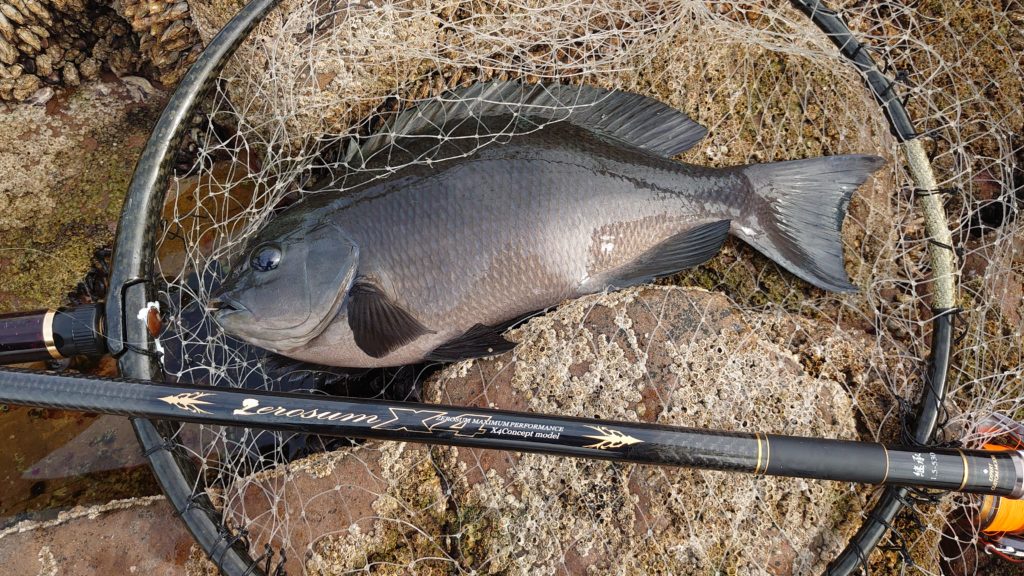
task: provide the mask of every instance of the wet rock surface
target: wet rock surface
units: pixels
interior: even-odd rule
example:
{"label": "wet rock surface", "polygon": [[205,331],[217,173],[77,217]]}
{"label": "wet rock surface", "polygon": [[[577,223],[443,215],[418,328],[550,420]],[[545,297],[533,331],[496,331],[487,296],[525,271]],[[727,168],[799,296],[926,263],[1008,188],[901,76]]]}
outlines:
{"label": "wet rock surface", "polygon": [[129,574],[178,575],[188,560],[193,543],[189,534],[162,497],[115,502],[102,506],[72,509],[53,521],[24,523],[0,532],[0,560],[7,574],[51,576],[59,574]]}
{"label": "wet rock surface", "polygon": [[[93,256],[98,248],[111,245],[123,199],[136,160],[166,96],[158,91],[139,101],[123,81],[112,79],[82,86],[70,94],[57,95],[44,106],[0,104],[0,180],[0,313],[56,307],[67,303],[67,293],[74,290],[95,263]],[[76,504],[105,502],[115,498],[151,494],[158,489],[147,469],[138,468],[128,473],[101,471],[81,474],[66,462],[40,475],[30,468],[91,425],[94,415],[4,405],[0,407],[0,431],[7,445],[0,456],[0,514],[4,526],[20,515],[46,509],[65,509]],[[94,443],[78,449],[83,458],[105,458],[107,443],[115,437],[111,429]],[[113,359],[99,366],[92,365],[92,372],[110,376],[115,374]],[[137,452],[133,433],[121,434],[122,443]]]}

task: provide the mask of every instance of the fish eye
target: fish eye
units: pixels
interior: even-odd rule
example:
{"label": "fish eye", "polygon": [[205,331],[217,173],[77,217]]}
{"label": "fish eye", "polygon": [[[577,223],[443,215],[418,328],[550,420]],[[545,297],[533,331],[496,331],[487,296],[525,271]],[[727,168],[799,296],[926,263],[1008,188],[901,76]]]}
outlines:
{"label": "fish eye", "polygon": [[271,244],[264,244],[254,249],[250,257],[250,266],[254,271],[265,272],[273,270],[279,266],[282,256],[282,252],[278,246]]}

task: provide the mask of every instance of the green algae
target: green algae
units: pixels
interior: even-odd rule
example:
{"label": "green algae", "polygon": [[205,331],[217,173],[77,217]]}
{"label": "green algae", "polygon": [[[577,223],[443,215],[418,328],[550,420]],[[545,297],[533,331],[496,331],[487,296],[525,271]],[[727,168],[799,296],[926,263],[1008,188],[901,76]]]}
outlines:
{"label": "green algae", "polygon": [[105,94],[95,86],[79,90],[48,108],[17,107],[1,122],[0,131],[10,131],[21,125],[37,125],[37,129],[20,134],[18,138],[0,146],[0,163],[19,189],[4,189],[6,204],[0,244],[0,312],[58,306],[90,268],[92,256],[97,248],[111,245],[123,200],[138,155],[163,104],[162,98],[154,97],[142,104],[131,101],[118,86],[108,86]]}

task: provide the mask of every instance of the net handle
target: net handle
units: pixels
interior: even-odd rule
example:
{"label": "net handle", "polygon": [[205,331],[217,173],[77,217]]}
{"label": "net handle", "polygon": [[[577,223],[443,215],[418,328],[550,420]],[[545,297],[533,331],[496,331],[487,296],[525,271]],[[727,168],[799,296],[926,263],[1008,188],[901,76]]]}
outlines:
{"label": "net handle", "polygon": [[[126,377],[148,380],[163,380],[163,375],[155,357],[152,340],[142,322],[136,320],[136,314],[155,299],[150,282],[154,269],[155,245],[176,148],[181,142],[198,103],[212,88],[223,66],[256,24],[277,4],[279,0],[251,0],[218,32],[181,80],[162,112],[138,161],[123,205],[112,256],[110,287],[105,311],[108,321],[107,348],[117,358],[121,373]],[[195,465],[176,449],[171,441],[179,425],[172,422],[135,418],[132,422],[139,442],[165,495],[197,543],[226,576],[263,576],[265,572],[249,554],[244,536],[232,534],[205,493],[193,493],[199,477]]]}

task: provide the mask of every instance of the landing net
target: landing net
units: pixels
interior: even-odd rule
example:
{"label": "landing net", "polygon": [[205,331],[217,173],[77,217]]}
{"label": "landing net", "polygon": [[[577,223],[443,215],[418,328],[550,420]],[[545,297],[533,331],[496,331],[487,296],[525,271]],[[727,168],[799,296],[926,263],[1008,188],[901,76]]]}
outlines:
{"label": "landing net", "polygon": [[[537,317],[510,334],[520,346],[499,358],[350,378],[309,368],[284,380],[287,387],[681,425],[899,443],[923,389],[936,296],[950,300],[958,317],[953,369],[936,442],[982,443],[975,425],[991,411],[1021,417],[1024,227],[1018,216],[1024,193],[1023,7],[995,1],[844,3],[834,7],[895,83],[891,97],[905,99],[937,181],[930,187],[912,179],[907,157],[859,73],[801,11],[769,2],[578,0],[559,2],[421,0],[355,3],[286,1],[266,17],[227,65],[180,150],[160,241],[159,271],[169,328],[161,337],[166,368],[174,377],[221,386],[270,387],[282,369],[260,352],[225,336],[207,314],[209,294],[243,244],[279,210],[322,188],[347,189],[427,158],[392,149],[384,163],[349,162],[352,143],[386,133],[402,110],[460,87],[495,79],[593,85],[645,94],[684,112],[710,129],[707,139],[680,158],[699,165],[724,166],[849,153],[879,154],[889,161],[853,198],[843,232],[847,269],[859,293],[835,296],[810,287],[732,239],[711,263],[653,286],[584,298]],[[202,467],[193,491],[210,494],[234,533],[242,533],[254,556],[284,550],[289,573],[336,574],[381,570],[391,573],[676,573],[799,574],[822,572],[866,518],[877,492],[869,488],[808,480],[764,478],[410,444],[340,442],[235,429],[185,429],[176,440]],[[975,573],[987,560],[975,552],[975,533],[957,524],[964,501],[953,496],[916,494],[911,510],[867,562],[876,572]],[[194,25],[206,43],[237,9],[235,2],[191,2]],[[929,196],[946,210],[950,243],[929,238],[919,196]],[[951,253],[957,291],[936,295],[934,249]],[[521,129],[513,125],[477,135],[481,147]]]}

